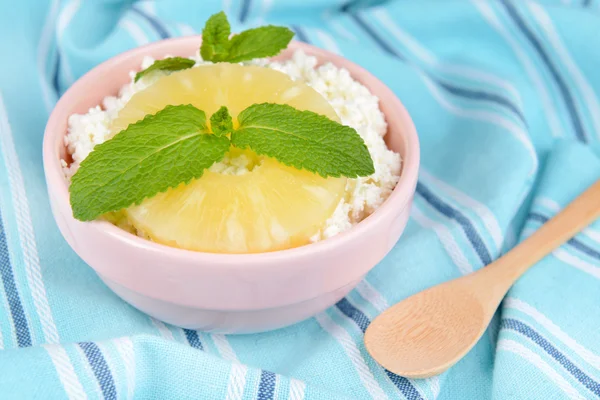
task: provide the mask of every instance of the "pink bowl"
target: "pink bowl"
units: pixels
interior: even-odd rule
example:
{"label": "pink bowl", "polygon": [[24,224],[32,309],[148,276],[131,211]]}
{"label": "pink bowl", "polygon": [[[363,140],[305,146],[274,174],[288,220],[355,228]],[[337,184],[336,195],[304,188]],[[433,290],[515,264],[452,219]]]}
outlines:
{"label": "pink bowl", "polygon": [[177,249],[144,240],[103,221],[82,222],[73,218],[69,201],[68,184],[63,175],[60,163],[66,152],[63,140],[66,133],[68,117],[74,113],[85,113],[89,108],[100,104],[104,96],[116,94],[121,86],[129,81],[129,71],[138,69],[144,56],[161,58],[166,54],[185,57],[195,53],[202,39],[196,36],[161,41],[123,53],[99,65],[77,81],[61,98],[51,115],[46,127],[43,148],[44,167],[53,214],[63,236],[73,249],[117,295],[135,307],[163,321],[187,328],[226,333],[246,333],[276,329],[304,320],[334,304],[348,293],[391,249],[399,238],[407,222],[416,185],[419,165],[419,144],[415,128],[406,110],[390,89],[364,69],[332,53],[301,43],[292,43],[279,58],[288,58],[297,48],[317,57],[320,63],[329,62],[349,70],[352,76],[378,96],[389,126],[386,139],[389,147],[400,153],[403,161],[402,174],[399,182],[391,195],[377,211],[349,231],[326,240],[298,248],[268,253],[240,255],[202,253]]}

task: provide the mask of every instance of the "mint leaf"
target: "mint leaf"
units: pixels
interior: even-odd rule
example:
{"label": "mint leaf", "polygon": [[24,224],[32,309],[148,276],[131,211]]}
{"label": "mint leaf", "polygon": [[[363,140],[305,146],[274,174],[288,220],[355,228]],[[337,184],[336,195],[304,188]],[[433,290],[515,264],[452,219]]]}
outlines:
{"label": "mint leaf", "polygon": [[259,154],[270,156],[287,165],[317,173],[323,177],[332,176],[336,177],[343,176],[354,178],[358,176],[367,176],[375,172],[373,162],[364,141],[353,128],[342,125],[323,116],[309,111],[300,111],[288,105],[264,103],[251,105],[238,115],[239,127],[232,133],[231,140],[233,145],[239,148],[249,148]]}
{"label": "mint leaf", "polygon": [[231,33],[231,28],[225,13],[222,11],[213,15],[208,19],[202,32],[202,42],[200,51],[202,58],[206,61],[210,61],[214,62],[225,61],[229,52],[229,37]]}
{"label": "mint leaf", "polygon": [[159,70],[170,71],[176,71],[190,68],[195,65],[195,61],[187,58],[177,57],[171,57],[160,60],[155,61],[151,66],[137,73],[135,77],[134,82],[136,82],[145,75],[153,71]]}
{"label": "mint leaf", "polygon": [[79,170],[74,174],[70,188],[70,199],[74,217],[83,221],[92,220],[105,213],[122,209],[141,202],[146,198],[201,176],[212,164],[221,160],[230,147],[230,140],[226,137],[219,137],[208,133],[205,113],[190,105],[166,106],[154,115],[148,115],[142,120],[130,125],[111,139],[97,146],[81,164]]}
{"label": "mint leaf", "polygon": [[227,107],[223,106],[210,117],[211,128],[213,133],[218,136],[223,136],[228,134],[232,132],[233,128],[233,123],[232,118],[228,111]]}
{"label": "mint leaf", "polygon": [[286,48],[295,34],[288,28],[269,25],[262,27],[256,28],[244,31],[231,39],[228,56],[224,61],[232,63],[236,63],[257,58],[269,57],[277,55],[282,50]]}

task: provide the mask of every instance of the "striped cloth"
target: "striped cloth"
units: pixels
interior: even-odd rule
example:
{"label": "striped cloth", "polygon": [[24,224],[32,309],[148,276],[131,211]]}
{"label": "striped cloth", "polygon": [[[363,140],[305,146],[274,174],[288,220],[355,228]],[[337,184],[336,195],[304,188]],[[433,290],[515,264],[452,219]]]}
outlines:
{"label": "striped cloth", "polygon": [[[295,399],[587,399],[600,397],[600,225],[596,223],[541,262],[513,287],[482,339],[462,361],[441,376],[423,380],[407,380],[381,368],[368,355],[361,340],[367,324],[386,307],[421,289],[481,268],[543,224],[600,175],[600,51],[600,0],[509,1],[407,0],[195,0],[146,1],[116,0],[0,0],[0,269],[0,398],[13,399]],[[70,249],[60,235],[50,213],[42,169],[41,150],[43,128],[57,97],[83,73],[114,54],[155,40],[199,32],[208,15],[223,9],[230,15],[234,32],[268,22],[292,26],[297,38],[345,56],[372,71],[396,92],[414,118],[422,143],[422,166],[412,217],[403,236],[390,254],[344,300],[308,321],[274,332],[245,336],[213,335],[166,325],[133,309],[113,295]]]}

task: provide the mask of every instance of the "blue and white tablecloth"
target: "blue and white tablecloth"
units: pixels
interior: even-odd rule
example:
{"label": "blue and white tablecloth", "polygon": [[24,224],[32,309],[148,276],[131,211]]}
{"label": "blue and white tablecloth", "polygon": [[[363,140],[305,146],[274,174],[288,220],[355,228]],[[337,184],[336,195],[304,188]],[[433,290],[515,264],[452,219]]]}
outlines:
{"label": "blue and white tablecloth", "polygon": [[[541,262],[513,287],[487,332],[469,355],[442,376],[424,380],[406,380],[379,367],[368,355],[361,340],[367,324],[386,307],[422,289],[483,267],[551,217],[600,175],[600,0],[508,1],[410,0],[159,0],[155,1],[99,0],[0,0],[0,367],[0,399],[306,399],[587,399],[600,397],[600,224],[596,223]],[[305,322],[274,332],[245,336],[213,335],[166,325],[133,309],[110,292],[64,242],[51,216],[42,167],[41,152],[43,129],[58,96],[83,73],[114,54],[155,40],[199,32],[208,16],[222,9],[229,14],[235,32],[265,22],[290,25],[297,38],[345,56],[372,71],[396,92],[412,114],[422,142],[422,168],[412,217],[400,242],[351,294],[330,309]]]}

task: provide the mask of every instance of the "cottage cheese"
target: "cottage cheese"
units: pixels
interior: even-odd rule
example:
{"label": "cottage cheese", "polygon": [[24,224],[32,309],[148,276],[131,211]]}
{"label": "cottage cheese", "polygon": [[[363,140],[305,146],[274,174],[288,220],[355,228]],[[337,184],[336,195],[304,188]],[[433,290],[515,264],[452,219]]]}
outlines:
{"label": "cottage cheese", "polygon": [[[317,59],[297,50],[291,59],[283,62],[269,62],[265,60],[254,60],[249,64],[262,65],[283,72],[295,80],[302,80],[322,95],[332,106],[340,118],[342,123],[355,129],[365,142],[374,162],[375,173],[370,176],[347,180],[346,194],[322,230],[313,236],[312,240],[316,241],[330,237],[349,229],[369,215],[388,197],[398,181],[400,173],[400,158],[398,154],[388,149],[383,139],[387,129],[387,125],[378,105],[379,99],[371,94],[367,88],[354,80],[346,69],[338,68],[331,64],[327,64],[317,67]],[[75,173],[79,165],[93,149],[95,145],[99,144],[110,138],[109,125],[118,113],[135,93],[142,90],[156,82],[164,73],[158,72],[144,77],[137,82],[132,82],[136,72],[130,72],[131,82],[123,87],[117,97],[111,96],[104,98],[102,105],[90,109],[86,115],[73,114],[68,120],[68,133],[64,140],[73,161],[69,166],[66,161],[62,161],[65,176],[69,178]],[[250,160],[242,156],[233,158],[227,158],[211,167],[212,171],[227,174],[247,174]],[[155,61],[147,56],[142,63],[142,69],[147,68]],[[195,66],[205,64],[197,53]]]}

